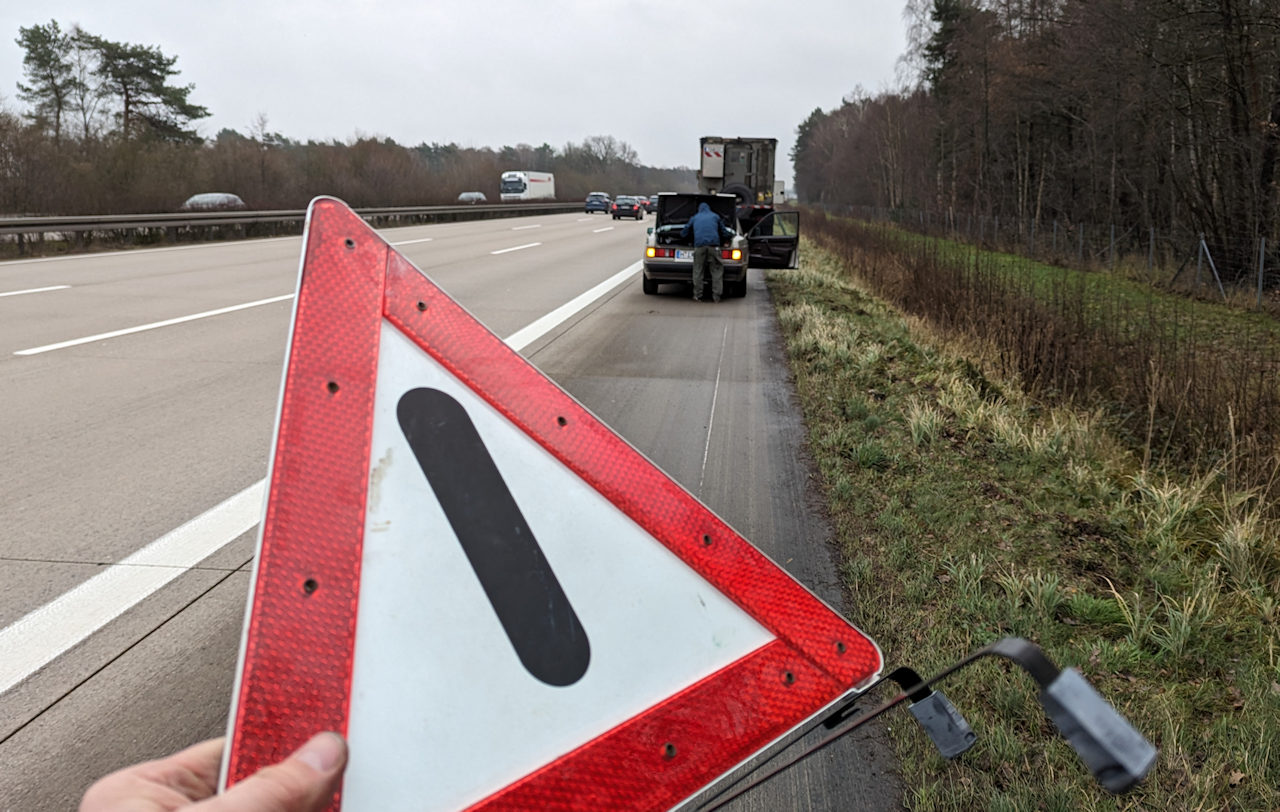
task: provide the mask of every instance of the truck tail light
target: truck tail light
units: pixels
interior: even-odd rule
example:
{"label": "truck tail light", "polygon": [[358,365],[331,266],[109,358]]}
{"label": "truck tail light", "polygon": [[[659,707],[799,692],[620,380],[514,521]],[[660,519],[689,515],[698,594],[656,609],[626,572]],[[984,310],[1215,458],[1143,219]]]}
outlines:
{"label": "truck tail light", "polygon": [[722,259],[726,259],[734,261],[741,261],[741,249],[724,249],[721,253]]}
{"label": "truck tail light", "polygon": [[657,256],[657,250],[653,247],[648,247],[646,250],[646,257],[653,258]]}

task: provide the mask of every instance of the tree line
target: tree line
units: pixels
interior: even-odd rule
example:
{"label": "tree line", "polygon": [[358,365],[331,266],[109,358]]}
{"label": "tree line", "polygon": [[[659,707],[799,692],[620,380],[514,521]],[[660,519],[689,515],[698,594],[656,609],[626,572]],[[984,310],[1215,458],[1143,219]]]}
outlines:
{"label": "tree line", "polygon": [[1113,224],[1123,231],[1174,235],[1190,251],[1201,232],[1234,275],[1245,278],[1256,268],[1259,240],[1280,248],[1277,160],[1280,155],[1280,15],[1273,0],[911,0],[907,5],[909,46],[901,61],[912,80],[900,89],[876,94],[855,91],[833,110],[816,109],[800,125],[793,155],[797,190],[803,202],[920,210],[945,218],[1001,217],[1029,224]]}
{"label": "tree line", "polygon": [[0,107],[0,214],[109,214],[174,210],[189,195],[213,190],[238,194],[254,209],[298,209],[318,194],[336,195],[354,206],[408,206],[453,202],[462,191],[481,191],[497,202],[500,172],[515,169],[555,172],[559,200],[575,200],[596,189],[614,193],[694,190],[696,183],[693,169],[649,167],[641,164],[634,147],[610,135],[593,135],[556,149],[549,144],[475,148],[430,142],[405,147],[388,138],[361,137],[346,141],[298,141],[271,130],[263,113],[242,132],[224,128],[211,139],[202,138],[193,126],[210,112],[190,99],[195,85],[175,83],[177,58],[163,53],[158,47],[109,41],[74,26],[68,31],[55,21],[19,28],[18,43],[25,54],[17,98],[27,105],[19,112]]}

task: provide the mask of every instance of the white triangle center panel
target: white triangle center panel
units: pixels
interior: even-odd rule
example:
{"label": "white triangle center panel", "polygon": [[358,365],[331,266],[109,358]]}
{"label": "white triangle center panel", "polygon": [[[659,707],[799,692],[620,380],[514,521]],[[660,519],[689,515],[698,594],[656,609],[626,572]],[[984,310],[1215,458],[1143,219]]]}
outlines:
{"label": "white triangle center panel", "polygon": [[[459,809],[476,802],[772,641],[774,636],[384,320],[379,356],[368,500],[349,719],[351,764],[343,795],[344,810]],[[521,530],[513,542],[527,554],[535,544],[589,643],[589,661],[560,685],[536,677],[520,656],[498,612],[512,613],[512,606],[498,607],[491,595],[454,529],[438,494],[419,461],[396,413],[405,393],[426,389],[464,411],[492,461],[533,538]]]}

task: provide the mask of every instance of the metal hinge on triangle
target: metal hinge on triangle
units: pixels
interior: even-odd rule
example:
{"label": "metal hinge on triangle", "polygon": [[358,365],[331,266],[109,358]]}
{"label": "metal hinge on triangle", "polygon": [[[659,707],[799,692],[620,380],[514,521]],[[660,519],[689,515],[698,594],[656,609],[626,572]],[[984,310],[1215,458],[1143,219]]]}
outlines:
{"label": "metal hinge on triangle", "polygon": [[[1153,768],[1158,751],[1074,669],[1058,669],[1037,645],[1020,638],[1004,638],[977,651],[926,681],[909,667],[899,667],[837,706],[744,774],[733,777],[715,794],[701,799],[697,812],[712,812],[873,719],[904,702],[943,756],[952,760],[970,748],[978,739],[966,720],[943,694],[931,686],[987,656],[999,656],[1016,664],[1037,681],[1042,708],[1106,791],[1117,794],[1135,787]],[[882,684],[892,681],[898,685],[901,693],[865,714],[856,704]],[[773,761],[819,726],[831,731],[799,753],[771,765]]]}

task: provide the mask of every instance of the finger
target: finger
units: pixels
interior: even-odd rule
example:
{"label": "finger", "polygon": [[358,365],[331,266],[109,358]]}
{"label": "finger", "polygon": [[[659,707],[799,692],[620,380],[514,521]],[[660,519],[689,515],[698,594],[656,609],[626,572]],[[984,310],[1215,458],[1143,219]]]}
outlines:
{"label": "finger", "polygon": [[211,796],[215,793],[223,739],[214,739],[195,745],[168,757],[128,767],[100,779],[87,791],[81,803],[82,812],[122,809],[140,810],[173,810]]}
{"label": "finger", "polygon": [[337,733],[322,733],[313,737],[297,751],[280,763],[263,769],[233,786],[225,793],[197,806],[203,812],[310,812],[323,809],[328,805],[336,789],[347,760],[346,742]]}
{"label": "finger", "polygon": [[153,780],[159,780],[193,800],[198,800],[213,796],[217,789],[222,753],[225,739],[221,737],[196,744],[165,759],[146,765]]}

